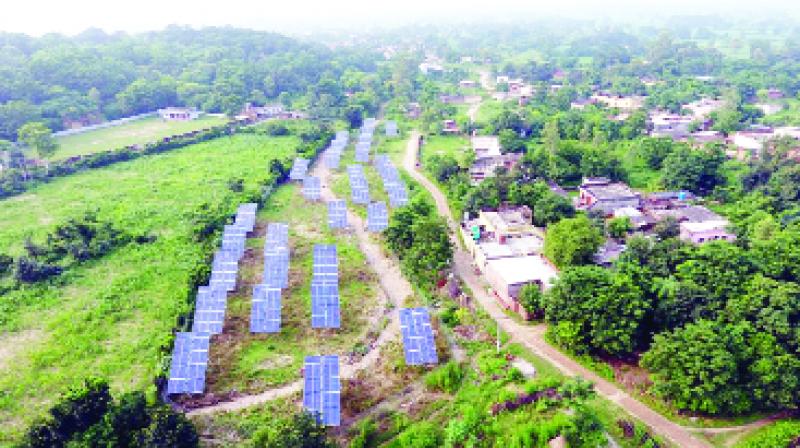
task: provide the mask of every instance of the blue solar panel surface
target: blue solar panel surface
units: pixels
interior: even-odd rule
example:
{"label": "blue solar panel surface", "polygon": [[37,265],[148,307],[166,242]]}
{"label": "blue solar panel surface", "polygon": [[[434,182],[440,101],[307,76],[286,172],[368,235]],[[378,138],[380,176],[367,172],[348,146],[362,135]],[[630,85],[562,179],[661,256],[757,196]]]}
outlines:
{"label": "blue solar panel surface", "polygon": [[281,322],[281,289],[270,287],[266,285],[256,285],[253,290],[250,329],[251,333],[276,333],[280,332]]}
{"label": "blue solar panel surface", "polygon": [[303,404],[305,409],[317,418],[320,423],[327,426],[339,426],[341,414],[341,386],[338,356],[307,356],[304,365],[304,385]]}
{"label": "blue solar panel surface", "polygon": [[432,330],[429,312],[427,308],[406,308],[400,310],[400,322],[406,362],[409,365],[438,364],[438,359],[434,338]]}
{"label": "blue solar panel surface", "polygon": [[381,232],[388,227],[388,211],[385,202],[372,202],[367,207],[367,229],[372,232]]}
{"label": "blue solar panel surface", "polygon": [[342,200],[336,200],[328,202],[328,224],[330,228],[336,229],[345,228],[347,225],[347,218],[346,201]]}

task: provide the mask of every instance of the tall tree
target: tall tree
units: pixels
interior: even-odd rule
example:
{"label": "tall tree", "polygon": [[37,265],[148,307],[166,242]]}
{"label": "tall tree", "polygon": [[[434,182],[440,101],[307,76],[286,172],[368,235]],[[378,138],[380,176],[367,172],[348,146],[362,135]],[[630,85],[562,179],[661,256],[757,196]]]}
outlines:
{"label": "tall tree", "polygon": [[53,137],[50,129],[40,122],[32,122],[24,125],[18,130],[18,140],[26,145],[37,153],[38,157],[44,161],[49,172],[49,159],[58,150],[58,144]]}

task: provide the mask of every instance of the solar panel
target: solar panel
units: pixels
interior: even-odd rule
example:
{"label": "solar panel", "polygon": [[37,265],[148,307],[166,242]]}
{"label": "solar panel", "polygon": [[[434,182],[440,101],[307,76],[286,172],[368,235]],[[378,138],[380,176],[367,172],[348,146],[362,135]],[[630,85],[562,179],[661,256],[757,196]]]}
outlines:
{"label": "solar panel", "polygon": [[383,232],[388,226],[388,211],[385,202],[373,202],[368,204],[367,209],[367,229],[372,232]]}
{"label": "solar panel", "polygon": [[232,291],[236,289],[237,276],[237,272],[230,272],[212,271],[209,281],[209,287],[217,289],[222,289],[228,291]]}
{"label": "solar panel", "polygon": [[306,175],[310,162],[308,159],[300,158],[296,158],[294,162],[289,176],[291,180],[302,180]]}
{"label": "solar panel", "polygon": [[281,320],[281,290],[278,288],[273,288],[266,285],[255,285],[253,292],[250,329],[252,333],[276,333],[280,332]]}
{"label": "solar panel", "polygon": [[430,320],[430,315],[427,308],[406,308],[400,310],[400,322],[406,362],[409,365],[438,364],[438,358]]}
{"label": "solar panel", "polygon": [[346,201],[342,200],[334,200],[328,202],[328,223],[329,227],[335,229],[347,227],[347,218]]}
{"label": "solar panel", "polygon": [[303,194],[306,199],[311,200],[319,200],[321,193],[321,181],[319,177],[306,176],[303,181]]}
{"label": "solar panel", "polygon": [[203,310],[197,309],[194,315],[192,331],[199,333],[219,334],[222,333],[224,322],[225,310]]}
{"label": "solar panel", "polygon": [[257,211],[258,204],[256,203],[244,203],[239,205],[237,209],[237,214],[255,214]]}
{"label": "solar panel", "polygon": [[368,188],[364,187],[359,187],[351,190],[351,198],[354,203],[359,204],[368,204],[370,201],[370,197]]}
{"label": "solar panel", "polygon": [[409,200],[407,191],[404,184],[402,184],[394,187],[388,192],[389,196],[390,202],[391,207],[396,208],[404,206],[408,204]]}
{"label": "solar panel", "polygon": [[221,311],[225,312],[227,301],[227,292],[223,289],[216,289],[205,286],[201,286],[198,290],[196,297],[195,306],[195,310]]}
{"label": "solar panel", "polygon": [[325,156],[325,162],[326,166],[330,169],[338,169],[340,162],[341,152],[332,152],[328,151]]}
{"label": "solar panel", "polygon": [[312,314],[311,319],[311,324],[312,328],[340,328],[341,324],[338,283],[334,281],[330,282],[316,278],[312,281],[311,288]]}
{"label": "solar panel", "polygon": [[306,356],[304,364],[304,386],[303,403],[304,409],[316,417],[321,424],[328,426],[339,426],[341,414],[341,386],[338,356]]}
{"label": "solar panel", "polygon": [[394,137],[398,135],[398,132],[397,123],[393,121],[387,121],[385,124],[385,132],[386,136],[390,137]]}
{"label": "solar panel", "polygon": [[167,389],[167,394],[188,393],[203,393],[208,359],[208,352],[210,335],[206,333],[183,332],[176,334]]}

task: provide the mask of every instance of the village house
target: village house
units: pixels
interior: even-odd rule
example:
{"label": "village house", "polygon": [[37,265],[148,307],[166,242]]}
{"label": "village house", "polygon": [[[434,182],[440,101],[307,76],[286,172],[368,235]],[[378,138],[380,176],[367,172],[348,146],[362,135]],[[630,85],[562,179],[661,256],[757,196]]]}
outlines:
{"label": "village house", "polygon": [[719,131],[707,130],[703,130],[701,131],[696,131],[689,134],[688,139],[698,144],[717,143],[723,143],[725,139],[723,133]]}
{"label": "village house", "polygon": [[774,88],[769,88],[767,92],[767,96],[768,98],[773,100],[785,98],[783,92],[779,89],[772,87]]}
{"label": "village house", "polygon": [[680,190],[682,191],[667,191],[651,193],[645,197],[643,207],[647,210],[663,210],[673,208],[684,207],[688,205],[696,199],[695,195],[688,191]]}
{"label": "village house", "polygon": [[718,221],[694,222],[684,222],[680,224],[680,239],[696,244],[701,244],[705,242],[719,240],[734,241],[737,237],[726,229],[729,225],[728,221],[723,219]]}
{"label": "village house", "polygon": [[473,150],[475,154],[475,160],[469,170],[471,181],[475,184],[489,177],[493,177],[499,168],[503,168],[510,170],[518,163],[521,158],[521,154],[511,153],[503,155],[498,136],[473,136],[471,140]]}
{"label": "village house", "polygon": [[504,84],[508,84],[510,80],[510,77],[505,75],[500,75],[496,77],[496,83],[497,85]]}
{"label": "village house", "polygon": [[578,99],[572,102],[571,101],[570,108],[573,110],[584,110],[587,106],[591,105],[596,104],[596,100],[589,98],[586,98],[582,99]]}
{"label": "village house", "polygon": [[159,109],[158,113],[161,119],[167,121],[188,121],[197,119],[201,113],[194,108],[182,107],[166,107],[168,108]]}
{"label": "village house", "polygon": [[471,80],[461,80],[458,85],[462,88],[475,88],[477,87],[477,83],[475,81]]}
{"label": "village house", "polygon": [[481,211],[476,219],[463,221],[460,231],[468,252],[473,256],[476,266],[486,277],[494,292],[497,299],[504,307],[520,314],[525,318],[530,317],[519,303],[519,291],[525,284],[536,284],[543,290],[548,289],[557,275],[557,269],[542,256],[544,238],[543,232],[532,225],[532,212],[527,206],[519,207],[503,207],[496,211]]}
{"label": "village house", "polygon": [[256,106],[250,103],[246,103],[240,115],[236,117],[238,120],[245,119],[253,122],[273,118],[277,118],[286,112],[283,104],[270,104],[262,106]]}
{"label": "village house", "polygon": [[726,105],[725,101],[711,98],[704,97],[699,100],[686,104],[682,108],[691,112],[691,116],[696,120],[705,120],[709,118],[712,113],[721,109]]}
{"label": "village house", "polygon": [[633,207],[622,207],[613,211],[613,218],[628,218],[635,230],[641,230],[653,224],[652,220],[650,219],[639,210]]}
{"label": "village house", "polygon": [[408,104],[406,107],[406,114],[408,118],[415,119],[419,118],[421,114],[421,106],[419,103],[413,102]]}
{"label": "village house", "polygon": [[692,116],[685,116],[662,112],[651,113],[649,118],[651,131],[650,132],[650,137],[669,137],[673,139],[678,140],[685,138],[691,133],[691,128],[695,120]]}
{"label": "village house", "polygon": [[442,132],[448,134],[455,134],[460,132],[459,128],[455,120],[449,119],[445,120],[443,120],[442,125]]}
{"label": "village house", "polygon": [[628,112],[634,111],[640,109],[644,106],[645,97],[641,96],[628,96],[604,94],[596,94],[591,96],[591,99],[595,101],[595,103],[601,103],[605,105],[609,108],[613,108]]}
{"label": "village house", "polygon": [[597,210],[601,212],[606,216],[612,216],[615,210],[626,207],[631,207],[637,209],[641,209],[641,196],[624,183],[616,182],[612,182],[606,178],[599,177],[595,178],[585,178],[579,188],[578,208],[589,211],[593,210]]}
{"label": "village house", "polygon": [[429,62],[425,61],[427,62],[422,62],[419,66],[419,70],[426,75],[435,75],[440,74],[444,72],[444,67],[437,62]]}
{"label": "village house", "polygon": [[626,249],[626,246],[608,238],[598,249],[593,258],[594,263],[603,267],[610,267]]}

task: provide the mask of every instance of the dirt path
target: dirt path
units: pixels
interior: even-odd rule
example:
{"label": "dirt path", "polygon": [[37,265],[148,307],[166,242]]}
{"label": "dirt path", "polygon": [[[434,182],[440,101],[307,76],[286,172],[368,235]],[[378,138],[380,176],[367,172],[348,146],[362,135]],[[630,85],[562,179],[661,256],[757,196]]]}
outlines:
{"label": "dirt path", "polygon": [[[368,263],[377,275],[380,287],[396,309],[400,308],[408,296],[413,295],[412,286],[403,276],[394,260],[385,256],[381,247],[371,238],[361,217],[348,209],[348,224],[356,237],[360,249],[364,254]],[[232,401],[224,402],[190,411],[188,415],[199,415],[238,410],[292,395],[301,391],[303,386],[303,381],[299,380],[281,387],[265,391],[259,394],[238,397]],[[383,330],[367,354],[354,364],[345,364],[341,366],[340,379],[353,378],[357,372],[371,367],[378,361],[379,348],[396,337],[399,332],[399,313],[394,311],[388,324]],[[321,178],[322,198],[325,202],[336,198],[330,188],[331,172],[323,165],[321,156],[310,174]]]}
{"label": "dirt path", "polygon": [[682,448],[707,448],[709,444],[697,438],[687,429],[665,418],[637,400],[613,384],[585,368],[546,342],[544,338],[544,326],[535,326],[523,325],[508,317],[503,310],[487,291],[487,287],[483,280],[475,274],[471,258],[461,247],[456,235],[458,229],[451,215],[446,198],[439,189],[416,168],[419,151],[419,133],[414,131],[409,141],[404,161],[404,169],[429,191],[433,197],[440,214],[446,218],[451,230],[451,238],[456,249],[454,255],[454,271],[468,285],[483,308],[512,339],[524,345],[538,356],[549,362],[565,374],[571,376],[580,376],[593,382],[598,393],[619,406],[651,428],[654,432]]}

